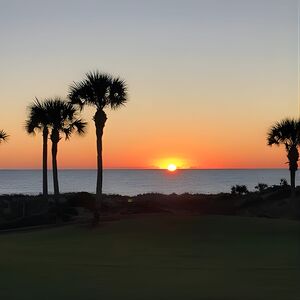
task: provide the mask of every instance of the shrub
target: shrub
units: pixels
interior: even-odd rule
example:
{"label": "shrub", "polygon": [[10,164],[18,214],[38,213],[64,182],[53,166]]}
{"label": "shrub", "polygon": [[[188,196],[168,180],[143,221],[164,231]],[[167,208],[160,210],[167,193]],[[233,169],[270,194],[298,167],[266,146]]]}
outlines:
{"label": "shrub", "polygon": [[285,180],[284,178],[280,180],[280,186],[283,187],[288,187],[289,185],[286,179]]}
{"label": "shrub", "polygon": [[236,186],[232,186],[231,190],[231,194],[236,195],[245,195],[249,193],[248,189],[246,185],[234,185]]}
{"label": "shrub", "polygon": [[268,184],[262,183],[258,183],[257,187],[256,185],[255,188],[255,189],[259,191],[260,193],[264,191],[268,188]]}
{"label": "shrub", "polygon": [[93,210],[94,207],[95,197],[94,195],[86,192],[79,192],[77,193],[72,193],[64,194],[64,195],[67,199],[69,206],[76,207],[81,207]]}

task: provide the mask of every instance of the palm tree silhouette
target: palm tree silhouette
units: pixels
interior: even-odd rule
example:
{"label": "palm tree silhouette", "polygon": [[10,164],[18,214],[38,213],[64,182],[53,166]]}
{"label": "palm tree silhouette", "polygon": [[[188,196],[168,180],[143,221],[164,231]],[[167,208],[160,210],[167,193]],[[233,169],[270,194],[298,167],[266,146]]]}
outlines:
{"label": "palm tree silhouette", "polygon": [[296,196],[295,195],[295,177],[298,167],[299,153],[298,148],[300,141],[300,120],[288,119],[288,118],[274,124],[270,129],[268,133],[267,140],[269,146],[276,145],[284,145],[287,153],[288,163],[289,165],[292,197]]}
{"label": "palm tree silhouette", "polygon": [[41,131],[43,138],[43,159],[42,157],[43,165],[43,194],[46,198],[48,195],[48,190],[47,167],[47,151],[48,145],[49,127],[49,123],[47,111],[44,103],[39,101],[36,97],[34,102],[28,106],[29,111],[29,115],[26,121],[25,129],[27,133],[35,135],[36,131]]}
{"label": "palm tree silhouette", "polygon": [[7,141],[8,137],[7,133],[5,131],[1,130],[0,131],[0,143],[4,141]]}
{"label": "palm tree silhouette", "polygon": [[47,113],[47,116],[49,124],[50,134],[50,139],[52,142],[52,162],[53,176],[54,196],[56,203],[58,200],[59,190],[58,177],[57,164],[57,160],[58,144],[64,134],[66,140],[70,138],[73,132],[75,132],[80,135],[84,134],[87,123],[78,117],[78,111],[71,103],[64,101],[60,98],[55,98],[53,99],[46,99],[43,104]]}
{"label": "palm tree silhouette", "polygon": [[128,99],[127,94],[127,86],[124,80],[123,80],[118,77],[114,77],[108,74],[96,71],[87,73],[85,78],[82,82],[73,83],[70,88],[69,98],[72,104],[78,105],[82,110],[84,106],[92,106],[96,108],[96,112],[93,118],[96,127],[97,151],[97,174],[96,199],[94,213],[94,222],[97,223],[99,222],[102,194],[103,169],[102,152],[102,140],[103,132],[107,117],[104,109],[109,107],[112,109],[117,109],[126,103]]}

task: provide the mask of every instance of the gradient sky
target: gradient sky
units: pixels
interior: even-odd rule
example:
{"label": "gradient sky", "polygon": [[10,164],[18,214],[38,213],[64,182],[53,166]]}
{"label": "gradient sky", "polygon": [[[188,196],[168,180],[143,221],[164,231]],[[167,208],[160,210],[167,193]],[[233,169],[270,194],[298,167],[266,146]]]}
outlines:
{"label": "gradient sky", "polygon": [[[172,161],[182,167],[201,168],[248,168],[285,167],[286,158],[283,149],[270,148],[266,146],[266,132],[273,122],[287,116],[296,117],[298,113],[297,66],[298,41],[297,36],[297,0],[239,0],[155,1],[100,1],[66,1],[0,0],[1,65],[0,70],[1,98],[0,126],[10,134],[10,142],[0,145],[0,168],[41,168],[42,135],[34,137],[26,135],[24,128],[27,105],[36,97],[66,96],[71,83],[82,79],[85,72],[97,69],[123,77],[128,82],[130,99],[127,106],[118,111],[109,112],[104,137],[104,162],[106,168],[146,168],[161,167]],[[59,167],[64,168],[94,168],[96,164],[95,133],[91,118],[93,109],[83,111],[84,117],[89,121],[88,134],[83,138],[74,136],[69,142],[61,141],[59,145]]]}

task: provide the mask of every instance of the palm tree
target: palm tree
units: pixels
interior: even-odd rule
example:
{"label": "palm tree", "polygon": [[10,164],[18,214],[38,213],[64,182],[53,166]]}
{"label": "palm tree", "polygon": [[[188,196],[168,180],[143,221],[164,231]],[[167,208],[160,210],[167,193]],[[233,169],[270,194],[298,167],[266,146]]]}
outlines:
{"label": "palm tree", "polygon": [[49,124],[50,134],[50,138],[52,142],[52,162],[53,176],[54,196],[56,202],[58,201],[59,189],[58,179],[57,164],[57,160],[58,144],[64,134],[66,140],[70,138],[72,133],[75,131],[77,134],[81,135],[85,133],[85,128],[87,123],[78,117],[78,112],[76,108],[70,103],[66,102],[59,98],[55,98],[53,99],[46,99],[43,104],[47,113],[47,116]]}
{"label": "palm tree", "polygon": [[28,106],[29,111],[29,115],[26,121],[25,130],[30,134],[35,134],[37,130],[42,132],[43,140],[43,156],[42,160],[43,162],[43,194],[46,198],[48,195],[48,190],[47,167],[47,150],[48,146],[49,126],[49,122],[47,113],[45,105],[36,98],[34,102]]}
{"label": "palm tree", "polygon": [[102,194],[103,169],[102,152],[102,139],[104,127],[107,119],[107,116],[104,110],[109,107],[112,109],[117,109],[126,103],[128,99],[127,94],[127,86],[124,80],[123,80],[118,77],[114,77],[108,74],[96,71],[94,72],[90,72],[85,75],[85,79],[81,82],[73,83],[70,88],[69,98],[72,104],[78,105],[82,110],[84,106],[92,106],[96,108],[96,112],[93,118],[96,128],[97,162],[97,174],[96,199],[94,213],[94,220],[96,224],[99,221],[101,204]]}
{"label": "palm tree", "polygon": [[8,136],[5,131],[1,130],[0,131],[0,143],[4,141],[7,141],[8,137]]}
{"label": "palm tree", "polygon": [[295,178],[296,172],[298,168],[298,164],[299,154],[298,147],[300,143],[300,120],[292,119],[288,119],[288,118],[274,124],[270,129],[268,133],[267,140],[269,146],[276,145],[284,145],[287,153],[288,163],[289,165],[292,197],[295,196]]}

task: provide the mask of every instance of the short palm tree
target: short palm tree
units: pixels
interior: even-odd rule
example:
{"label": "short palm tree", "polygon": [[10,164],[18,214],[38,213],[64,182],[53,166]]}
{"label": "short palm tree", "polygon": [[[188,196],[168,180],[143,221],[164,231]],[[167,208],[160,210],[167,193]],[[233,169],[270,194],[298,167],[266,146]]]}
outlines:
{"label": "short palm tree", "polygon": [[7,133],[5,131],[1,130],[0,131],[0,143],[4,141],[7,141],[8,137]]}
{"label": "short palm tree", "polygon": [[47,116],[49,124],[50,134],[50,138],[52,142],[52,160],[53,178],[54,194],[56,202],[59,194],[58,174],[57,165],[57,160],[58,144],[64,134],[65,139],[69,139],[74,131],[75,132],[80,135],[85,133],[86,124],[83,120],[78,117],[78,112],[76,108],[70,103],[63,100],[59,98],[45,100],[43,104],[47,113]]}
{"label": "short palm tree", "polygon": [[42,132],[43,140],[43,153],[42,157],[43,165],[43,194],[46,198],[48,195],[48,190],[47,167],[47,150],[48,146],[49,126],[49,122],[45,104],[37,99],[28,107],[29,113],[28,118],[26,121],[25,130],[30,134],[34,134],[38,131]]}
{"label": "short palm tree", "polygon": [[287,153],[288,162],[289,166],[291,184],[292,198],[295,194],[295,177],[298,166],[299,154],[298,147],[300,143],[300,120],[290,119],[288,118],[274,124],[270,129],[268,133],[267,141],[269,146],[276,145],[284,145]]}
{"label": "short palm tree", "polygon": [[104,110],[107,108],[116,109],[124,105],[128,101],[127,92],[127,86],[124,80],[117,77],[116,78],[108,74],[97,71],[87,73],[84,80],[73,84],[70,88],[69,98],[71,103],[79,106],[81,109],[85,106],[92,106],[96,108],[96,112],[93,118],[96,127],[97,163],[97,174],[96,199],[94,213],[94,222],[98,224],[100,213],[102,194],[103,169],[102,152],[102,139],[104,127],[107,119],[107,116]]}

